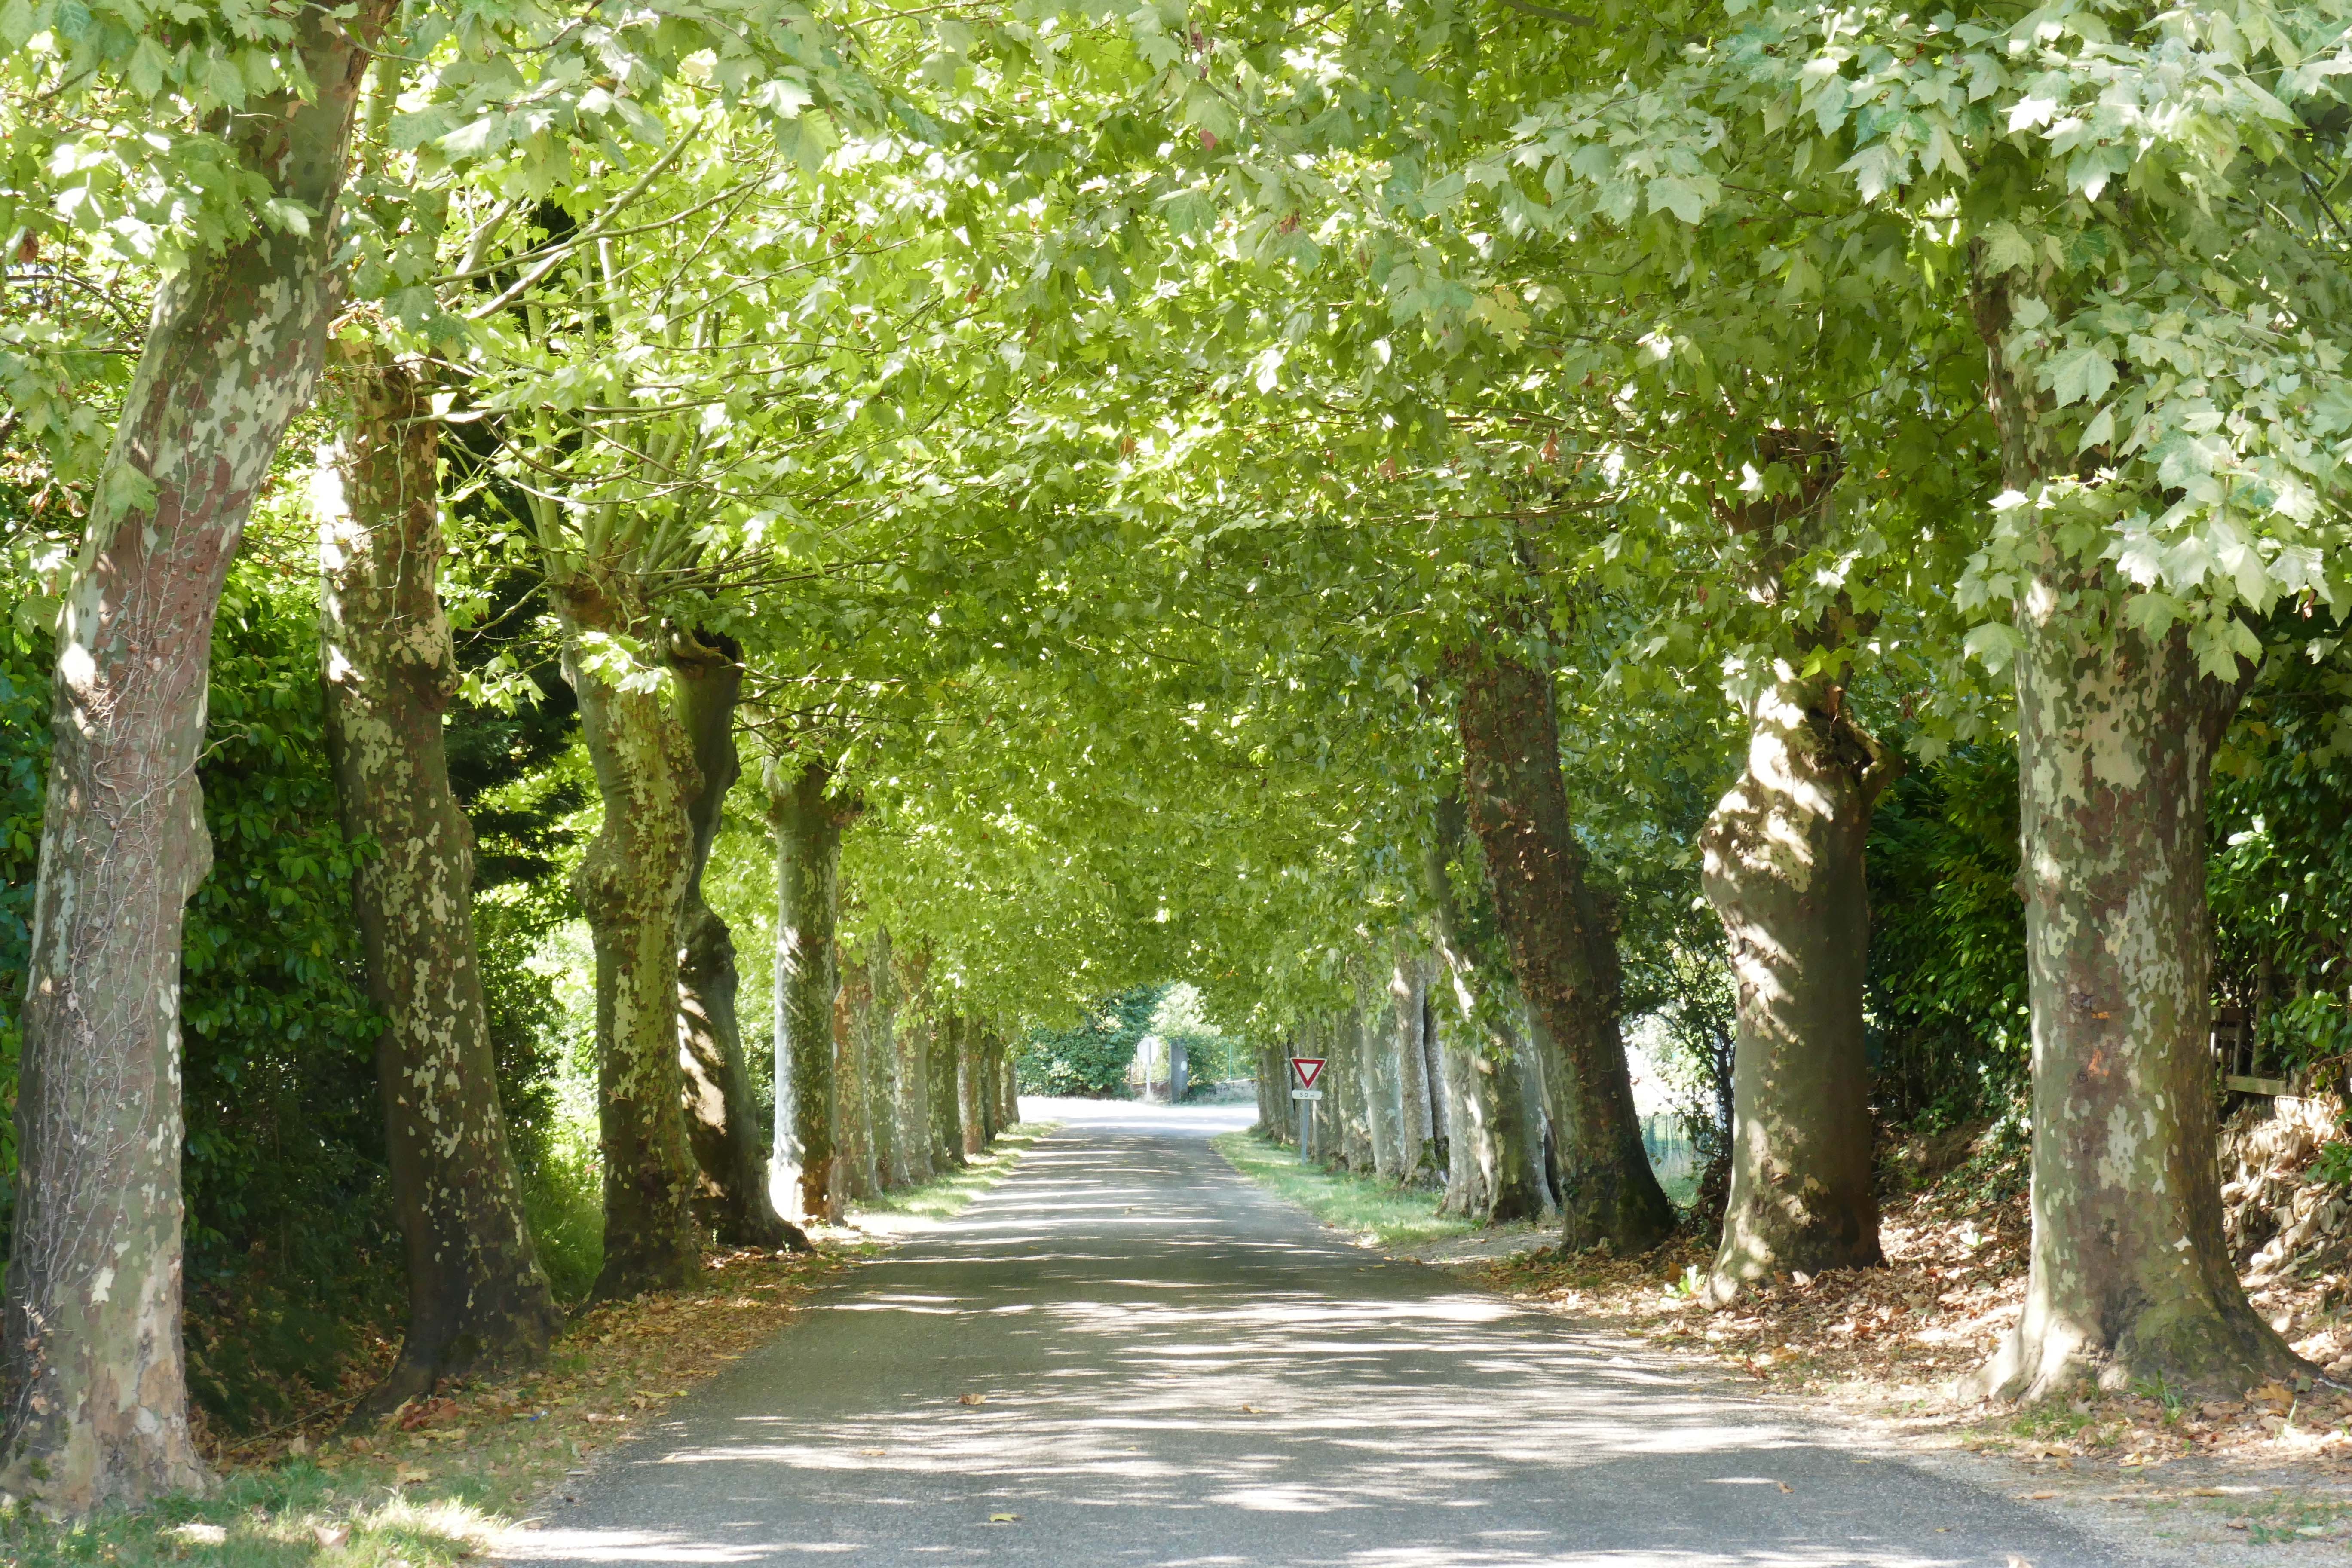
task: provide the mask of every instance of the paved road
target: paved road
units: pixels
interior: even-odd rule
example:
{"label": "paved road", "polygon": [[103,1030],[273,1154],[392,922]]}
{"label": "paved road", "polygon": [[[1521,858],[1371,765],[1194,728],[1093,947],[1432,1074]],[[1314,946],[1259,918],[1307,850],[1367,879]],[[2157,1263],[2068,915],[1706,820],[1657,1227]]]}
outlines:
{"label": "paved road", "polygon": [[1249,1121],[1248,1109],[1053,1106],[1065,1125],[952,1226],[908,1242],[814,1299],[807,1318],[677,1406],[674,1419],[615,1456],[513,1556],[555,1563],[1051,1565],[1055,1568],[1517,1565],[1978,1565],[2071,1568],[2125,1560],[2018,1504],[1748,1404],[1425,1268],[1372,1258],[1235,1175],[1206,1144],[1208,1133]]}

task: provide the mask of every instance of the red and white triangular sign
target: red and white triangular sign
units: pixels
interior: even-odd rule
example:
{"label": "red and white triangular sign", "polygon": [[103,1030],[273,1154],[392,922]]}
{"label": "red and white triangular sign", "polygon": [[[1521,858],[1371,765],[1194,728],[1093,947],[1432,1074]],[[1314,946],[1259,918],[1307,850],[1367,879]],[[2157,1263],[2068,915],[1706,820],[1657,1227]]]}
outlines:
{"label": "red and white triangular sign", "polygon": [[1326,1058],[1291,1058],[1290,1063],[1299,1088],[1312,1089],[1326,1064]]}

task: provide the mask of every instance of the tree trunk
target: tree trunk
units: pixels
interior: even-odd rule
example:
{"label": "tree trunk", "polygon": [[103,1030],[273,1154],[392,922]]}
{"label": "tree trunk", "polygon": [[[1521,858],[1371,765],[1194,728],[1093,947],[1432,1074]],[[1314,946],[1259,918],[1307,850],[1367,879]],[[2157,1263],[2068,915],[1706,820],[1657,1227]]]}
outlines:
{"label": "tree trunk", "polygon": [[982,1115],[982,1046],[979,1026],[969,1018],[961,1019],[955,1034],[955,1063],[959,1139],[961,1149],[967,1157],[986,1152],[987,1136]]}
{"label": "tree trunk", "polygon": [[929,1054],[934,1018],[923,988],[928,968],[927,958],[919,953],[902,952],[898,959],[897,992],[903,999],[898,1013],[897,1047],[899,1056],[899,1144],[906,1162],[904,1183],[914,1185],[931,1180],[935,1174],[931,1131]]}
{"label": "tree trunk", "polygon": [[1257,1121],[1253,1131],[1261,1137],[1278,1142],[1285,1141],[1283,1127],[1275,1111],[1274,1085],[1277,1047],[1261,1043],[1255,1052],[1255,1083]]}
{"label": "tree trunk", "polygon": [[1017,1068],[1010,1042],[1000,1042],[999,1093],[1001,1098],[998,1122],[1000,1130],[1020,1125],[1021,1116],[1018,1101]]}
{"label": "tree trunk", "polygon": [[839,1139],[836,1158],[843,1202],[870,1200],[879,1189],[870,1115],[871,1093],[866,1040],[871,1023],[873,998],[866,965],[844,954],[837,957],[843,977],[835,1009],[835,1073]]}
{"label": "tree trunk", "polygon": [[1390,986],[1397,1045],[1400,1130],[1398,1161],[1401,1180],[1414,1186],[1426,1183],[1437,1170],[1436,1125],[1433,1113],[1428,1055],[1423,1035],[1427,999],[1427,975],[1419,953],[1400,952],[1392,969]]}
{"label": "tree trunk", "polygon": [[767,779],[778,866],[778,912],[774,964],[776,1121],[770,1188],[779,1208],[806,1220],[838,1221],[842,1198],[835,1178],[838,1139],[834,1014],[840,985],[837,949],[839,850],[843,831],[856,815],[855,805],[831,798],[832,770],[822,761],[812,761],[793,776],[782,773],[780,758]]}
{"label": "tree trunk", "polygon": [[863,1040],[868,1091],[868,1121],[874,1150],[875,1182],[877,1193],[907,1184],[906,1160],[900,1132],[899,1107],[903,1099],[897,1037],[899,994],[887,930],[878,926],[869,946],[866,968],[872,1006]]}
{"label": "tree trunk", "polygon": [[[1542,1093],[1528,1089],[1532,1055],[1518,1026],[1522,1005],[1496,962],[1481,962],[1454,877],[1452,866],[1468,853],[1466,813],[1460,797],[1450,795],[1437,804],[1433,835],[1423,852],[1423,875],[1436,925],[1440,958],[1450,979],[1456,1009],[1464,1020],[1459,1090],[1484,1191],[1464,1213],[1493,1222],[1542,1218],[1552,1206],[1542,1147]],[[1466,884],[1478,892],[1485,879],[1470,878]],[[1483,898],[1475,908],[1483,917],[1487,911]]]}
{"label": "tree trunk", "polygon": [[1432,1175],[1441,1174],[1448,1164],[1451,1131],[1447,1110],[1447,1096],[1443,1063],[1443,1050],[1437,1026],[1438,968],[1432,956],[1424,954],[1420,957],[1420,993],[1422,1004],[1420,1031],[1423,1055],[1423,1068],[1432,1136]]}
{"label": "tree trunk", "polygon": [[673,640],[669,658],[681,718],[700,781],[688,805],[692,850],[679,922],[679,1051],[689,1143],[700,1173],[696,1202],[699,1220],[724,1245],[806,1250],[806,1235],[777,1213],[768,1189],[767,1153],[741,1037],[739,1011],[740,976],[732,932],[702,895],[702,880],[721,824],[724,801],[742,772],[732,727],[742,676],[740,647],[723,637],[698,633]]}
{"label": "tree trunk", "polygon": [[992,1147],[1000,1129],[998,1118],[1001,1105],[998,1041],[992,1028],[981,1034],[974,1058],[980,1075],[975,1089],[976,1109],[981,1126],[983,1147]]}
{"label": "tree trunk", "polygon": [[349,363],[350,416],[332,467],[319,473],[314,502],[320,528],[322,671],[328,748],[345,837],[374,838],[380,854],[360,863],[353,884],[369,1000],[387,1022],[375,1047],[392,1193],[403,1237],[410,1315],[399,1358],[386,1381],[361,1405],[362,1415],[374,1415],[478,1368],[541,1359],[562,1321],[524,1216],[499,1101],[471,916],[472,831],[449,786],[442,717],[459,683],[448,625],[436,595],[443,544],[437,496],[437,427],[417,368],[365,353]]}
{"label": "tree trunk", "polygon": [[1622,1255],[1646,1251],[1672,1233],[1676,1217],[1648,1164],[1633,1099],[1619,1017],[1621,973],[1614,931],[1586,877],[1586,855],[1570,826],[1559,764],[1557,722],[1549,676],[1515,658],[1491,657],[1455,660],[1463,684],[1459,712],[1469,816],[1485,853],[1496,913],[1538,1047],[1546,1052],[1562,1182],[1563,1245],[1575,1250],[1605,1244]]}
{"label": "tree trunk", "polygon": [[1402,1043],[1399,1025],[1399,1012],[1384,989],[1372,992],[1364,1011],[1364,1043],[1367,1059],[1375,1173],[1382,1181],[1402,1182],[1406,1176],[1402,1088]]}
{"label": "tree trunk", "polygon": [[656,621],[647,607],[614,596],[625,576],[581,574],[550,586],[565,634],[564,669],[579,698],[583,729],[604,808],[602,824],[573,879],[596,952],[600,1138],[604,1163],[604,1260],[593,1293],[604,1300],[685,1286],[699,1275],[702,1233],[692,1208],[698,1180],[684,1114],[685,1079],[679,1066],[678,931],[694,845],[688,806],[700,788],[688,736],[658,688],[617,680],[606,658],[583,658],[584,637],[640,635]]}
{"label": "tree trunk", "polygon": [[2182,629],[2156,641],[2120,626],[2090,636],[2062,619],[2097,590],[2046,557],[2019,605],[2018,718],[2022,853],[2033,1041],[2033,1232],[2024,1313],[1979,1380],[1988,1393],[2035,1400],[2093,1380],[2112,1390],[2147,1382],[2231,1395],[2265,1378],[2311,1371],[2248,1303],[2222,1237],[2212,1092],[2206,802],[2211,759],[2239,693],[2199,673]]}
{"label": "tree trunk", "polygon": [[1434,1024],[1441,1041],[1442,1109],[1447,1131],[1448,1154],[1439,1207],[1440,1214],[1481,1219],[1488,1211],[1496,1164],[1491,1129],[1491,1110],[1474,1098],[1482,1080],[1472,1069],[1469,1047],[1474,1032],[1467,1023],[1442,1016]]}
{"label": "tree trunk", "polygon": [[1326,1072],[1333,1077],[1324,1107],[1336,1112],[1330,1153],[1338,1166],[1360,1173],[1370,1173],[1374,1168],[1374,1148],[1369,1120],[1370,1101],[1366,1092],[1362,1069],[1363,1046],[1360,1011],[1351,1007],[1331,1020]]}
{"label": "tree trunk", "polygon": [[[2087,1380],[2119,1389],[2145,1380],[2232,1395],[2266,1378],[2311,1371],[2251,1307],[2224,1244],[2216,1163],[2210,1033],[2210,922],[2206,893],[2207,795],[2212,756],[2243,689],[2200,675],[2179,627],[2157,641],[2125,626],[2116,585],[2067,562],[2061,541],[2043,533],[2014,615],[2021,854],[2032,1037],[2032,1237],[2027,1292],[2020,1321],[1974,1382],[1979,1391],[2028,1400],[2063,1393]],[[2030,494],[2072,462],[2043,395],[2014,377],[2000,351],[2011,311],[2005,281],[1979,282],[1974,310],[1991,354],[1989,391],[2009,488]]]}
{"label": "tree trunk", "polygon": [[942,1010],[935,1013],[929,1049],[929,1071],[932,1163],[940,1175],[966,1166],[959,1084],[959,1061],[962,1053],[961,1041],[967,1026],[958,1014]]}
{"label": "tree trunk", "polygon": [[1702,835],[1705,892],[1724,924],[1738,989],[1734,1138],[1729,1194],[1709,1292],[1717,1303],[1730,1300],[1743,1285],[1783,1273],[1873,1266],[1881,1262],[1863,1003],[1869,935],[1864,853],[1874,800],[1894,771],[1883,750],[1850,716],[1842,685],[1829,674],[1801,678],[1782,663],[1779,678],[1748,700],[1749,746],[1747,770],[1715,808]]}
{"label": "tree trunk", "polygon": [[359,82],[391,6],[368,0],[353,15],[308,8],[293,19],[289,54],[311,96],[257,99],[225,130],[242,177],[315,215],[299,235],[264,224],[214,253],[199,246],[161,286],[58,626],[51,751],[20,1047],[15,1215],[5,1315],[5,1418],[0,1425],[0,1489],[69,1515],[210,1484],[188,1430],[182,1334],[180,977],[184,906],[209,868],[210,847],[194,768],[205,733],[211,636],[219,596],[250,508],[290,419],[311,400],[331,309],[329,268]]}
{"label": "tree trunk", "polygon": [[921,1184],[940,1173],[931,1167],[931,1007],[921,988],[925,964],[905,962],[898,980],[898,1145],[906,1153],[907,1184]]}

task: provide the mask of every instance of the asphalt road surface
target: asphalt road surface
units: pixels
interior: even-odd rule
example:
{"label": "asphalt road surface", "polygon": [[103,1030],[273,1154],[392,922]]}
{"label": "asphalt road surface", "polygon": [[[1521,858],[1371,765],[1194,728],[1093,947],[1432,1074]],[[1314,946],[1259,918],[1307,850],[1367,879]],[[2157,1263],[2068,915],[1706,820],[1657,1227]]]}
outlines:
{"label": "asphalt road surface", "polygon": [[1030,1109],[1065,1123],[958,1220],[847,1273],[777,1339],[672,1408],[673,1417],[604,1462],[508,1554],[514,1560],[568,1564],[1002,1564],[1084,1568],[1505,1565],[2012,1565],[2055,1568],[2132,1561],[2018,1502],[1790,1416],[1427,1268],[1374,1258],[1234,1173],[1205,1140],[1252,1120],[1249,1109],[1053,1104]]}

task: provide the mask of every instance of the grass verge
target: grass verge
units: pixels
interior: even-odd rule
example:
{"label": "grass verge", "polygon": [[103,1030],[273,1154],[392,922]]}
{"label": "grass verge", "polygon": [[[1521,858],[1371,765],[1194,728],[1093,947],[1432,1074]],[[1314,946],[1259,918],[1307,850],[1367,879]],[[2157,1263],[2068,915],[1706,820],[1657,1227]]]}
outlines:
{"label": "grass verge", "polygon": [[892,1193],[854,1205],[850,1211],[853,1224],[861,1216],[908,1216],[933,1220],[951,1219],[977,1197],[1002,1181],[1036,1142],[1058,1129],[1059,1122],[1022,1122],[1001,1131],[990,1152],[971,1158],[967,1167],[921,1185]]}
{"label": "grass verge", "polygon": [[1211,1145],[1243,1175],[1309,1212],[1325,1224],[1349,1234],[1360,1245],[1381,1248],[1412,1246],[1467,1235],[1475,1227],[1468,1220],[1438,1215],[1440,1193],[1402,1188],[1370,1179],[1301,1164],[1293,1152],[1243,1131],[1213,1136]]}

